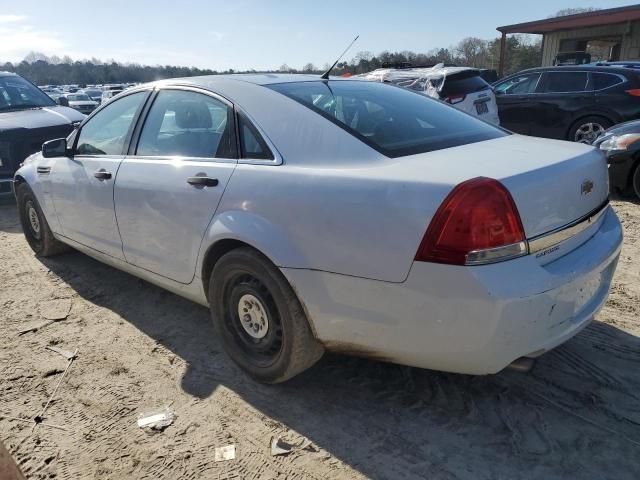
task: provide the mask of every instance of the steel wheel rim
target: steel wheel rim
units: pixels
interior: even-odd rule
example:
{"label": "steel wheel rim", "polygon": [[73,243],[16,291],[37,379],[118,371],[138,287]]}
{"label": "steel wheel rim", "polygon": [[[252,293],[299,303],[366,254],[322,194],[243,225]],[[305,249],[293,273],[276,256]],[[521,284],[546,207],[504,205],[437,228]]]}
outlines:
{"label": "steel wheel rim", "polygon": [[269,328],[269,317],[265,307],[257,297],[251,294],[244,294],[240,299],[238,303],[238,318],[242,326],[249,336],[256,339],[262,339],[267,335]]}
{"label": "steel wheel rim", "polygon": [[574,141],[579,143],[590,144],[604,132],[605,128],[601,124],[594,122],[589,122],[581,125],[576,131],[574,137]]}
{"label": "steel wheel rim", "polygon": [[[284,331],[278,308],[270,291],[259,279],[243,269],[238,269],[229,276],[225,286],[224,315],[224,326],[227,333],[232,336],[238,348],[240,348],[251,363],[260,368],[267,367],[276,362],[282,352]],[[245,300],[252,304],[252,310],[246,307]],[[249,321],[243,319],[248,313],[253,327]],[[256,332],[254,319],[260,322]],[[264,325],[260,321],[264,317]],[[247,312],[243,311],[247,308]]]}
{"label": "steel wheel rim", "polygon": [[30,200],[25,204],[25,209],[29,224],[30,229],[32,234],[35,238],[39,240],[41,235],[41,228],[39,218],[33,202]]}

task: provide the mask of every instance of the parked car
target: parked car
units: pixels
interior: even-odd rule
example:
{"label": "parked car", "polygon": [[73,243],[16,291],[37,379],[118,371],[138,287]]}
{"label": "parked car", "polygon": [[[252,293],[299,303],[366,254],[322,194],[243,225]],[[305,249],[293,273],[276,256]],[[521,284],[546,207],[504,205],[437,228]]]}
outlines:
{"label": "parked car", "polygon": [[607,167],[602,152],[590,146],[525,137],[505,131],[412,90],[373,82],[319,78],[313,75],[255,75],[194,77],[134,87],[99,108],[71,136],[46,143],[14,176],[19,212],[26,239],[38,256],[49,256],[69,246],[210,308],[222,343],[233,360],[254,378],[267,383],[281,382],[312,366],[326,349],[367,356],[407,365],[470,374],[493,374],[523,356],[535,357],[564,342],[587,325],[606,300],[621,247],[622,228],[608,201]]}
{"label": "parked car", "polygon": [[89,96],[83,93],[69,93],[61,95],[58,99],[58,103],[62,104],[61,101],[62,98],[66,99],[65,105],[70,107],[86,115],[87,115],[97,108],[98,102],[93,101]]}
{"label": "parked car", "polygon": [[610,126],[626,121],[640,118],[640,73],[637,69],[614,66],[603,66],[584,65],[575,67],[567,66],[529,69],[507,77],[495,84],[495,92],[502,126],[520,134],[557,139],[561,139],[590,144]]}
{"label": "parked car", "polygon": [[605,152],[609,166],[609,176],[611,189],[620,193],[630,193],[640,198],[640,121],[629,121],[607,129],[594,143],[595,146]]}
{"label": "parked car", "polygon": [[423,92],[430,96],[441,100],[452,105],[458,109],[496,125],[500,124],[495,96],[491,87],[483,78],[483,71],[473,68],[466,67],[448,66],[439,64],[429,68],[388,68],[378,69],[368,73],[350,77],[356,79],[384,82]]}
{"label": "parked car", "polygon": [[120,85],[105,85],[103,89],[101,96],[101,103],[108,101],[115,96],[120,93],[124,90],[124,86]]}
{"label": "parked car", "polygon": [[83,93],[87,95],[91,100],[95,102],[99,105],[101,103],[103,90],[96,88],[86,88],[80,93]]}
{"label": "parked car", "polygon": [[11,188],[14,174],[20,164],[25,158],[33,153],[41,150],[43,142],[68,135],[73,129],[85,116],[69,108],[57,106],[53,100],[35,86],[23,78],[13,73],[5,72],[0,72],[0,198],[11,198],[12,193]]}

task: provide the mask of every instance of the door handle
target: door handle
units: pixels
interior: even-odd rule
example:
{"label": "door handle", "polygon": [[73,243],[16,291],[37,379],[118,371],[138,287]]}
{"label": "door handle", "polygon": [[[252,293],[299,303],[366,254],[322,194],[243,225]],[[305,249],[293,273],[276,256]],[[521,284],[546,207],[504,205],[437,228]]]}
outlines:
{"label": "door handle", "polygon": [[213,187],[217,186],[219,182],[218,179],[205,176],[194,176],[187,178],[187,183],[194,186],[200,186]]}
{"label": "door handle", "polygon": [[111,172],[109,172],[104,169],[100,169],[94,173],[94,177],[100,180],[110,179],[112,176]]}

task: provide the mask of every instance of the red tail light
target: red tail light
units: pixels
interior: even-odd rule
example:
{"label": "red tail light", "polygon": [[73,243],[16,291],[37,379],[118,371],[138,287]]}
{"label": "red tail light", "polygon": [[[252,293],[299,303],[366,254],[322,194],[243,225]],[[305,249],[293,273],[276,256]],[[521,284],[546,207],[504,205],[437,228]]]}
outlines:
{"label": "red tail light", "polygon": [[496,180],[483,177],[478,177],[459,184],[446,198],[435,214],[418,249],[415,260],[420,261],[464,265],[491,263],[526,254],[528,249],[522,224],[517,208],[510,194],[502,184]]}
{"label": "red tail light", "polygon": [[456,104],[461,102],[466,98],[466,94],[455,94],[457,95],[452,95],[445,97],[445,101],[448,103],[452,104]]}
{"label": "red tail light", "polygon": [[640,89],[630,89],[625,91],[626,93],[632,96],[640,96]]}

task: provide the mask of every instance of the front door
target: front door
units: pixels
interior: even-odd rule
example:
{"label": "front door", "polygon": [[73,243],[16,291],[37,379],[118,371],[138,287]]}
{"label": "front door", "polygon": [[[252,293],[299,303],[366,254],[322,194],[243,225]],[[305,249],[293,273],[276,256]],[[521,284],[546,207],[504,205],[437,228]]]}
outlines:
{"label": "front door", "polygon": [[236,156],[233,108],[225,100],[191,89],[163,89],[158,92],[140,132],[137,147],[125,159],[120,167],[115,188],[115,207],[126,260],[137,266],[182,283],[190,283],[193,279],[201,242],[236,165]]}
{"label": "front door", "polygon": [[114,211],[113,190],[119,166],[124,156],[124,150],[136,116],[149,92],[145,91],[131,94],[108,104],[87,122],[76,135],[71,157],[58,157],[51,170],[52,197],[63,235],[84,245],[117,258],[124,259]]}
{"label": "front door", "polygon": [[535,92],[541,75],[539,71],[513,76],[497,85],[495,90],[498,107],[501,126],[502,126],[514,132],[526,135],[531,134],[531,113],[536,104],[536,97]]}

